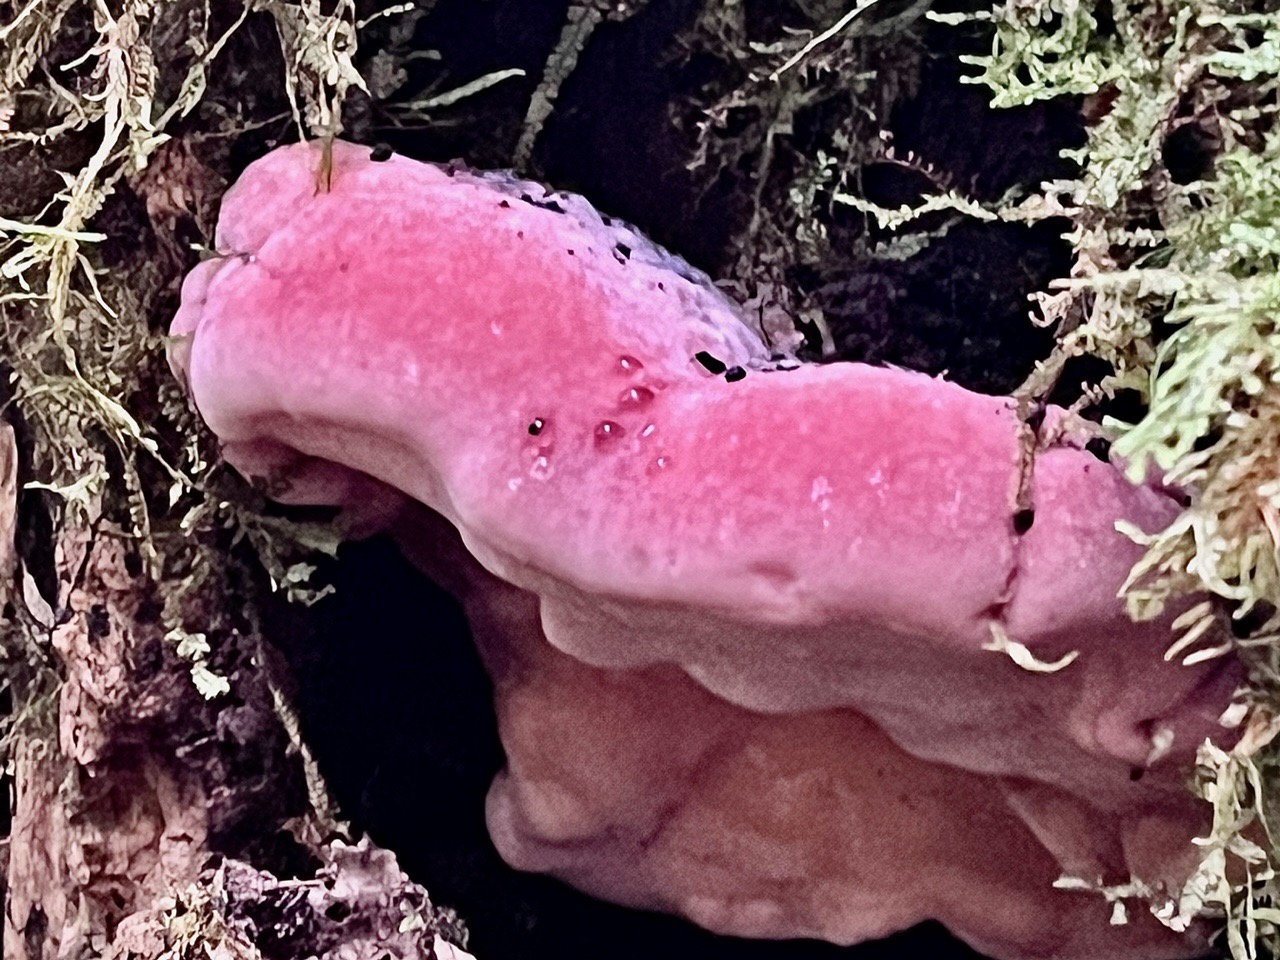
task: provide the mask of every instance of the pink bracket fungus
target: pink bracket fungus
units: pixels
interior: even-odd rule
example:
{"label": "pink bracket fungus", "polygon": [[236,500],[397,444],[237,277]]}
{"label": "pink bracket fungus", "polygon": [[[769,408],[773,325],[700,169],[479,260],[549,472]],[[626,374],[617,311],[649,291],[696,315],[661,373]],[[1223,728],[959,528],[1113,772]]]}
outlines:
{"label": "pink bracket fungus", "polygon": [[463,600],[494,682],[507,766],[489,794],[489,831],[507,861],[622,903],[678,913],[726,934],[858,942],[933,917],[994,958],[1175,958],[1204,951],[1201,928],[1175,934],[1140,907],[1116,925],[1102,896],[1053,886],[1060,877],[1109,886],[1137,879],[1175,899],[1191,868],[1203,814],[1184,786],[1198,744],[1214,733],[1241,675],[1231,660],[1189,667],[1164,662],[1169,622],[1131,623],[1115,593],[1139,551],[1114,528],[1117,519],[1156,529],[1177,512],[1173,500],[1069,444],[1048,445],[1025,470],[1016,405],[919,374],[855,364],[778,365],[707,278],[580,200],[503,176],[435,166],[334,143],[330,190],[317,193],[318,147],[283,147],[251,166],[224,199],[214,258],[187,278],[171,355],[201,414],[241,472],[287,481],[291,501],[343,505],[394,528],[406,551]]}

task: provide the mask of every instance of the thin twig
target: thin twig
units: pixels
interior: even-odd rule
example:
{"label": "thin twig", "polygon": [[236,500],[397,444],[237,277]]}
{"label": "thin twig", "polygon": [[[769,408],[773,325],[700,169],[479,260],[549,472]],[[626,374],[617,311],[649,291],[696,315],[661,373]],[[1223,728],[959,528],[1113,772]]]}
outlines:
{"label": "thin twig", "polygon": [[861,0],[858,4],[826,30],[813,37],[795,54],[770,75],[770,79],[776,82],[781,74],[792,68],[817,47],[826,42],[842,31],[858,17],[877,2],[877,0]]}

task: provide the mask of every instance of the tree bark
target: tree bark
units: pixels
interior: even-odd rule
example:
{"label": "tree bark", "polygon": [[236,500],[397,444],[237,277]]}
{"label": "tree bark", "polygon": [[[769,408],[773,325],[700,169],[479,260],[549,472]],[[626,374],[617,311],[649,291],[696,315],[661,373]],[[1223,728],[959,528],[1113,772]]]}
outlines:
{"label": "tree bark", "polygon": [[[89,527],[68,526],[54,550],[60,596],[45,604],[28,576],[13,598],[43,632],[62,681],[43,714],[32,704],[12,746],[17,800],[0,877],[8,874],[3,955],[10,960],[64,960],[88,958],[278,958],[309,956],[363,960],[462,957],[440,934],[465,943],[465,933],[450,912],[435,909],[425,891],[405,877],[392,854],[348,838],[329,813],[322,783],[308,765],[279,682],[277,657],[251,631],[212,631],[209,665],[230,682],[229,693],[206,700],[192,682],[191,663],[182,658],[161,624],[161,590],[177,588],[144,572],[131,539],[103,520]],[[17,481],[11,433],[0,456],[0,562],[11,574],[20,569],[14,554]],[[195,591],[183,622],[223,623],[213,605],[241,603],[234,595]],[[279,880],[272,869],[293,875]]]}

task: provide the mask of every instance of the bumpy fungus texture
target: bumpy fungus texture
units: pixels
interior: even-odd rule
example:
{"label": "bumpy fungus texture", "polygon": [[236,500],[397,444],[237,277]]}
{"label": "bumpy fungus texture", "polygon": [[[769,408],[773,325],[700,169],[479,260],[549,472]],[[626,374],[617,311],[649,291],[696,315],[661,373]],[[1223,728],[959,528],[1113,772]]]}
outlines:
{"label": "bumpy fungus texture", "polygon": [[[318,147],[285,147],[251,166],[223,202],[215,259],[202,263],[185,283],[172,356],[200,411],[239,470],[286,483],[291,501],[338,504],[395,528],[410,554],[464,599],[494,682],[508,764],[489,796],[490,833],[506,859],[621,903],[681,913],[714,930],[754,937],[816,937],[849,944],[935,917],[981,950],[1000,958],[1178,958],[1204,949],[1199,929],[1175,935],[1138,906],[1120,926],[1100,896],[1052,888],[1059,875],[1117,884],[1135,875],[1176,894],[1195,856],[1189,840],[1204,825],[1184,783],[1197,743],[1214,731],[1239,677],[1234,663],[1184,667],[1164,662],[1168,623],[1131,624],[1115,594],[1138,550],[1113,528],[1118,517],[1155,529],[1177,510],[1161,491],[1126,484],[1116,469],[1067,444],[1040,450],[1028,479],[1033,514],[1017,515],[1021,449],[1013,403],[914,373],[847,363],[782,370],[707,278],[576,199],[505,177],[432,166],[336,143],[329,191],[317,191]],[[1021,644],[1042,663],[1077,656],[1055,673],[1030,671],[990,648],[993,632]],[[443,516],[393,505],[391,489]]]}

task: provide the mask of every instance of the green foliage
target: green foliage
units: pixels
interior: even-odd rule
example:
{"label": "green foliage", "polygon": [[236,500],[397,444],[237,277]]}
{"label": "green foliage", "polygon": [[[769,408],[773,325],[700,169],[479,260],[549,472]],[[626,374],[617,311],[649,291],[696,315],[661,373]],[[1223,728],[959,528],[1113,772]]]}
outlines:
{"label": "green foliage", "polygon": [[[129,285],[102,269],[95,252],[107,235],[88,226],[124,181],[139,172],[167,139],[163,129],[199,101],[208,65],[226,39],[211,32],[208,6],[134,0],[113,10],[105,4],[65,0],[54,4],[29,3],[0,28],[7,59],[0,66],[0,109],[0,158],[14,165],[37,151],[72,144],[85,160],[42,195],[27,178],[8,173],[0,222],[0,319],[13,405],[20,411],[31,456],[27,489],[43,490],[56,541],[43,546],[50,553],[78,534],[127,537],[153,574],[163,566],[143,473],[155,470],[170,483],[174,500],[192,490],[191,463],[162,452],[157,432],[130,412],[130,400],[153,375],[162,342],[147,329],[147,308],[158,292],[154,264],[140,263]],[[49,640],[52,598],[43,597],[26,571],[24,596],[4,650],[20,713],[53,683]],[[181,69],[159,42],[180,25],[187,33]],[[174,72],[161,93],[160,75],[169,68]],[[19,662],[18,646],[26,647],[25,665]]]}
{"label": "green foliage", "polygon": [[[252,0],[224,5],[205,0],[28,0],[0,8],[0,245],[0,323],[12,404],[25,425],[28,490],[46,491],[42,502],[56,542],[78,531],[123,538],[162,588],[164,626],[192,665],[192,678],[207,696],[222,692],[226,682],[208,670],[208,645],[242,613],[217,600],[249,580],[236,557],[243,542],[259,557],[273,587],[292,599],[311,603],[326,591],[312,585],[317,555],[334,554],[339,534],[329,525],[291,523],[262,515],[263,495],[219,466],[217,453],[168,370],[163,336],[180,276],[191,255],[175,241],[177,219],[188,220],[204,237],[213,235],[209,200],[221,186],[190,144],[229,142],[268,122],[284,133],[291,115],[300,137],[339,133],[344,100],[352,90],[371,91],[355,64],[362,29],[391,17],[390,44],[369,61],[374,96],[388,97],[403,83],[413,25],[425,12],[413,3],[390,4],[358,22],[352,0]],[[36,616],[25,629],[10,632],[12,651],[0,646],[0,666],[13,677],[26,668],[25,689],[46,691],[52,682],[47,629]],[[212,66],[247,25],[279,43],[284,68],[276,78],[257,78],[258,64],[223,63],[220,89],[211,89]],[[500,71],[421,102],[400,105],[400,116],[421,117],[520,71]],[[289,112],[263,119],[242,106],[239,94],[252,85],[252,97],[286,103]],[[124,188],[147,205],[146,223],[121,213],[117,194]],[[190,624],[192,601],[199,596],[197,617],[218,620]],[[113,244],[116,261],[108,270],[101,250]],[[55,157],[81,158],[54,173]],[[21,657],[15,647],[20,634],[31,640]],[[30,604],[48,602],[31,591]],[[160,250],[146,249],[150,234]]]}
{"label": "green foliage", "polygon": [[1202,864],[1179,899],[1157,913],[1175,925],[1206,909],[1226,918],[1227,943],[1237,959],[1280,952],[1280,890],[1272,874],[1278,853],[1254,842],[1270,838],[1267,798],[1276,781],[1275,716],[1280,710],[1280,624],[1273,612],[1280,607],[1280,120],[1280,10],[1274,2],[1240,3],[1229,0],[1016,0],[987,13],[937,19],[990,22],[993,32],[991,55],[968,59],[1000,107],[1067,95],[1079,96],[1088,124],[1086,146],[1069,154],[1080,170],[1074,180],[1042,185],[1046,211],[1071,217],[1075,261],[1071,276],[1039,299],[1044,322],[1058,325],[1059,346],[1045,369],[1058,374],[1066,358],[1089,353],[1109,361],[1114,371],[1099,387],[1137,389],[1148,408],[1138,424],[1109,423],[1132,479],[1153,471],[1190,492],[1191,504],[1167,529],[1150,534],[1127,530],[1148,548],[1124,589],[1134,616],[1153,617],[1173,600],[1204,591],[1221,600],[1200,602],[1180,616],[1170,656],[1193,662],[1229,653],[1237,647],[1218,621],[1219,608],[1264,623],[1242,646],[1254,680],[1244,738],[1232,751],[1204,747],[1197,788],[1214,809],[1213,831],[1201,841]]}
{"label": "green foliage", "polygon": [[546,62],[542,78],[531,99],[519,139],[513,153],[513,164],[517,170],[527,170],[537,138],[552,113],[561,88],[576,68],[579,57],[598,25],[607,19],[616,22],[624,21],[643,9],[649,0],[574,0],[569,6],[565,23],[555,47]]}

